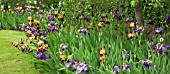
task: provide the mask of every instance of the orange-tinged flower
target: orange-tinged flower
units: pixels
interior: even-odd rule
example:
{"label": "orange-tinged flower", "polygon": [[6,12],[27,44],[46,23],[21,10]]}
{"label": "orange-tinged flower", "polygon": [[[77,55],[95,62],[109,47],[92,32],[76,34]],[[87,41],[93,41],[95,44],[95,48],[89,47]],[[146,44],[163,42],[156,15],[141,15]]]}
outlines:
{"label": "orange-tinged flower", "polygon": [[17,42],[13,42],[12,45],[16,47],[20,46],[19,45],[19,43]]}
{"label": "orange-tinged flower", "polygon": [[64,62],[64,61],[66,57],[66,55],[60,55],[60,61],[63,62]]}
{"label": "orange-tinged flower", "polygon": [[59,13],[57,9],[55,12],[54,10],[54,15],[59,15],[57,14]]}
{"label": "orange-tinged flower", "polygon": [[61,14],[57,17],[60,19],[64,18],[63,17],[63,14]]}

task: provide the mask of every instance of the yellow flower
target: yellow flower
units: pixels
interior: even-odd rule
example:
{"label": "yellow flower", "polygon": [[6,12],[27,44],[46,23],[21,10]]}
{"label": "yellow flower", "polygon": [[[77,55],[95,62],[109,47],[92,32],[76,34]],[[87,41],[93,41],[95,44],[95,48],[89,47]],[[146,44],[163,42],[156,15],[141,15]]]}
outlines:
{"label": "yellow flower", "polygon": [[137,37],[137,34],[136,33],[132,33],[132,37],[135,37],[133,38]]}
{"label": "yellow flower", "polygon": [[48,48],[48,44],[43,44],[42,47],[43,49]]}
{"label": "yellow flower", "polygon": [[12,8],[10,7],[12,6],[8,6],[8,9]]}
{"label": "yellow flower", "polygon": [[19,43],[17,42],[13,42],[12,45],[16,47],[18,47]]}
{"label": "yellow flower", "polygon": [[29,47],[27,46],[29,45],[26,44],[22,45],[23,50],[24,49],[27,49]]}
{"label": "yellow flower", "polygon": [[132,33],[128,34],[128,38],[132,38],[134,36],[131,34]]}
{"label": "yellow flower", "polygon": [[83,10],[81,9],[79,9],[78,12],[80,14],[82,14]]}
{"label": "yellow flower", "polygon": [[35,36],[31,36],[33,37],[29,37],[30,41],[34,41],[35,40]]}
{"label": "yellow flower", "polygon": [[132,24],[131,22],[130,27],[134,28],[135,26],[133,22]]}
{"label": "yellow flower", "polygon": [[41,39],[38,43],[38,46],[40,46],[44,44],[44,43]]}
{"label": "yellow flower", "polygon": [[105,61],[106,60],[106,56],[104,55],[102,56],[100,56],[100,61]]}
{"label": "yellow flower", "polygon": [[101,49],[103,50],[100,50],[100,54],[106,54],[106,53],[105,49]]}
{"label": "yellow flower", "polygon": [[103,25],[103,22],[101,22],[97,25],[100,27],[104,26]]}
{"label": "yellow flower", "polygon": [[28,17],[28,19],[27,17],[28,21],[34,20],[31,18],[33,17]]}
{"label": "yellow flower", "polygon": [[60,60],[63,60],[61,61],[65,60],[66,56],[67,55],[60,55]]}
{"label": "yellow flower", "polygon": [[70,55],[69,54],[68,59],[72,59],[73,57],[74,56]]}
{"label": "yellow flower", "polygon": [[29,34],[31,34],[33,33],[29,30],[28,29],[27,34],[31,35]]}
{"label": "yellow flower", "polygon": [[9,12],[13,11],[11,10],[13,9],[8,9]]}
{"label": "yellow flower", "polygon": [[55,12],[54,10],[54,15],[58,15],[59,12],[56,10]]}
{"label": "yellow flower", "polygon": [[11,13],[13,14],[15,12],[12,11]]}
{"label": "yellow flower", "polygon": [[60,19],[64,18],[63,17],[63,14],[61,14],[57,17]]}
{"label": "yellow flower", "polygon": [[18,6],[19,6],[19,3],[15,4]]}

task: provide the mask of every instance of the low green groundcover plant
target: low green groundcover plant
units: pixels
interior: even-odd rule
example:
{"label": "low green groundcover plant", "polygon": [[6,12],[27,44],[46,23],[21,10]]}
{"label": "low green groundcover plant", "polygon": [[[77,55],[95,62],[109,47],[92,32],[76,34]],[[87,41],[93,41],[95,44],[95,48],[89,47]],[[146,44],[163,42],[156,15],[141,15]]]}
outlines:
{"label": "low green groundcover plant", "polygon": [[[8,12],[1,8],[1,14],[12,13],[7,15],[12,16],[18,14],[18,17],[23,17],[17,21],[23,20],[17,28],[24,32],[27,38],[26,40],[21,39],[17,42],[13,42],[12,45],[19,49],[24,53],[28,53],[37,59],[35,67],[39,69],[41,73],[60,74],[84,73],[95,74],[101,74],[105,73],[107,74],[120,73],[124,73],[131,74],[136,73],[138,74],[143,73],[147,74],[154,73],[158,73],[165,74],[170,73],[168,69],[170,68],[169,59],[169,54],[170,42],[168,41],[170,33],[168,30],[169,28],[170,16],[166,16],[162,19],[166,22],[158,26],[152,26],[153,30],[149,31],[144,28],[148,26],[146,21],[143,27],[138,26],[138,21],[131,17],[127,13],[126,7],[126,3],[121,4],[108,10],[103,8],[102,10],[96,10],[99,8],[94,8],[94,6],[100,6],[100,3],[93,4],[93,3],[81,1],[76,3],[79,5],[71,4],[71,1],[66,2],[64,1],[62,2],[60,1],[57,7],[53,6],[49,9],[42,9],[38,6],[31,6],[27,5],[21,6],[18,3],[14,13],[9,5]],[[83,7],[80,3],[89,4],[89,7]]]}

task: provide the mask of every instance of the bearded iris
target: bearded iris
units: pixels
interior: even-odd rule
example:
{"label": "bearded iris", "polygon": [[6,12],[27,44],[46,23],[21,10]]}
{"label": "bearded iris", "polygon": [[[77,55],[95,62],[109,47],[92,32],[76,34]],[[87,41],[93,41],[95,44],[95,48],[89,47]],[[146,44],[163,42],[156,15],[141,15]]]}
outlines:
{"label": "bearded iris", "polygon": [[163,34],[163,28],[161,27],[157,28],[156,27],[155,34],[161,34],[159,35]]}
{"label": "bearded iris", "polygon": [[120,66],[114,66],[114,73],[118,74],[121,70]]}

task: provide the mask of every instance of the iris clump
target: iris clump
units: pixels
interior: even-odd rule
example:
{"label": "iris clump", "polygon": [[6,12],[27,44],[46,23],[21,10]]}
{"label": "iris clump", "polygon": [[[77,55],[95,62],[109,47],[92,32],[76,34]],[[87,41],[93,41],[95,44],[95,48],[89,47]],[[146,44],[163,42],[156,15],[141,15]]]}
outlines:
{"label": "iris clump", "polygon": [[[51,8],[45,9],[44,8],[45,5],[42,4],[43,0],[38,2],[38,6],[34,6],[26,5],[22,6],[17,3],[14,14],[18,14],[19,16],[23,15],[25,19],[24,18],[20,28],[22,32],[24,32],[27,38],[26,40],[21,39],[21,40],[17,42],[13,42],[12,45],[18,49],[23,52],[28,52],[32,54],[38,60],[42,60],[37,62],[43,63],[42,68],[43,72],[55,73],[72,74],[72,73],[81,74],[87,73],[92,74],[109,73],[107,74],[130,73],[148,72],[155,73],[152,71],[148,71],[152,68],[153,60],[150,58],[158,60],[154,64],[154,69],[161,67],[159,63],[163,60],[165,64],[169,65],[170,64],[164,60],[169,60],[167,59],[170,46],[168,42],[169,34],[165,31],[169,28],[164,28],[164,26],[154,27],[155,31],[148,35],[142,31],[146,28],[139,27],[137,19],[130,18],[133,12],[127,11],[127,6],[128,8],[129,3],[121,3],[121,5],[116,6],[112,7],[112,3],[108,2],[110,8],[108,11],[106,7],[101,9],[101,13],[97,6],[103,6],[102,3],[92,3],[89,1],[74,1],[72,4],[72,1],[65,2],[57,1],[53,3],[58,5],[56,6],[50,5]],[[166,25],[169,24],[169,16],[166,16],[165,19]],[[13,9],[9,5],[8,10],[11,14]],[[107,48],[102,46],[98,51],[98,48],[103,45],[110,46]],[[139,62],[143,62],[142,63],[144,67],[139,68],[140,66]],[[6,11],[1,8],[2,15]],[[156,73],[161,73],[161,70]],[[82,33],[81,39],[79,37]],[[160,38],[160,40],[156,39]],[[107,6],[107,0],[106,3]]]}

